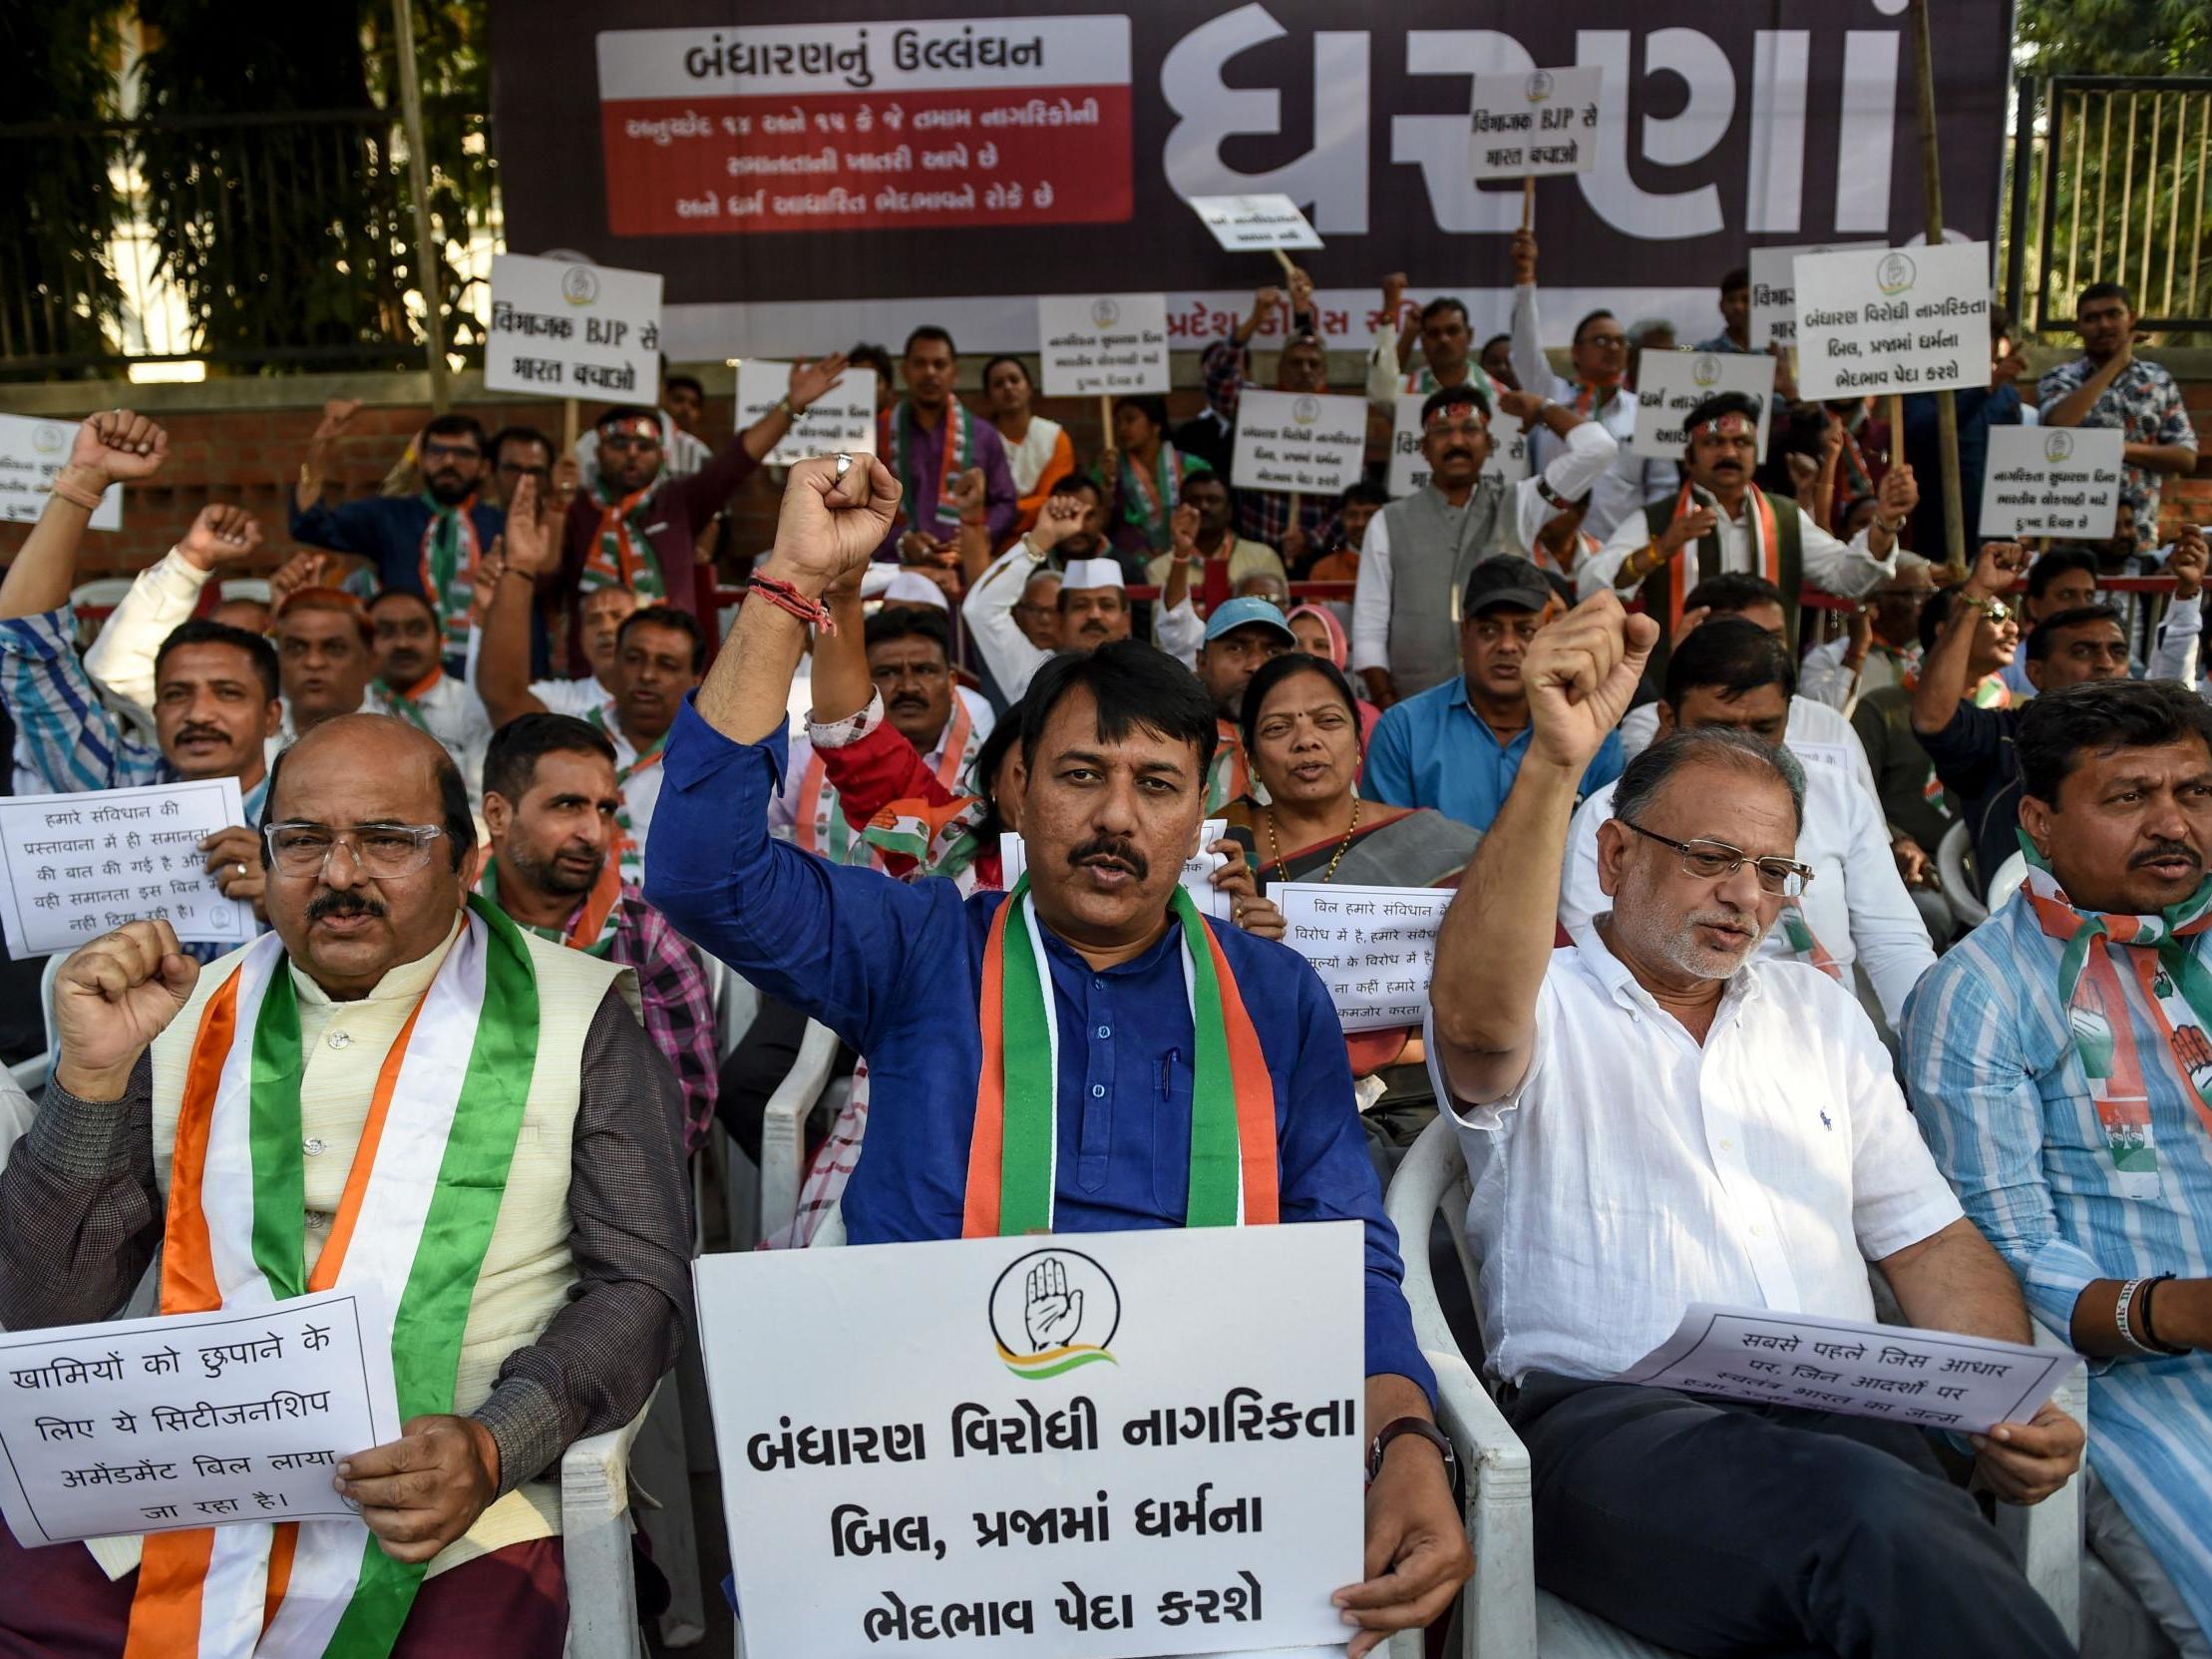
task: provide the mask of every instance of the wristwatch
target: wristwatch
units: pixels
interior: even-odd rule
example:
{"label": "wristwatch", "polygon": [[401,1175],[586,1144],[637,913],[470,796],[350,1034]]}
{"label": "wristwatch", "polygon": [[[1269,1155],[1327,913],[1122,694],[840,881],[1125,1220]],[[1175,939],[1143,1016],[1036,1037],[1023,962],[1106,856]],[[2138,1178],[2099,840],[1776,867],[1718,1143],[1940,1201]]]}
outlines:
{"label": "wristwatch", "polygon": [[1398,1437],[1410,1435],[1426,1440],[1436,1447],[1443,1459],[1446,1475],[1456,1496],[1461,1491],[1461,1474],[1455,1452],[1449,1439],[1431,1422],[1421,1418],[1408,1416],[1396,1419],[1384,1427],[1372,1440],[1367,1460],[1367,1479],[1370,1484],[1379,1474],[1387,1448]]}
{"label": "wristwatch", "polygon": [[772,408],[771,413],[779,413],[795,423],[802,415],[804,411],[794,405],[787,393],[779,398],[777,402]]}

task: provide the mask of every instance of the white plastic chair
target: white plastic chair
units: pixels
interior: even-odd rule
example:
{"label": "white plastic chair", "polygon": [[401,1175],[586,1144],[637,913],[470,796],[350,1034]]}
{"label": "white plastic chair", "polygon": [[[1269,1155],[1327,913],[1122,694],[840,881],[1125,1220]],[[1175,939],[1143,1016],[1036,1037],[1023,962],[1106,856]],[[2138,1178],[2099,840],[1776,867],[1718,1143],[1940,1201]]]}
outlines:
{"label": "white plastic chair", "polygon": [[644,1411],[621,1428],[577,1441],[562,1455],[559,1467],[563,1565],[570,1609],[564,1648],[565,1659],[638,1659],[643,1654],[632,1556],[628,1471],[629,1451],[644,1421]]}
{"label": "white plastic chair", "polygon": [[47,958],[41,975],[40,996],[46,1041],[44,1051],[11,1065],[8,1069],[15,1082],[27,1092],[35,1094],[44,1087],[51,1073],[56,1049],[56,1025],[54,1011],[55,990],[60,967],[67,953],[57,953]]}
{"label": "white plastic chair", "polygon": [[1964,819],[1954,822],[1944,835],[1937,850],[1937,863],[1945,897],[1950,903],[1963,929],[1972,929],[1988,919],[1990,911],[1979,896],[1977,885],[1966,865],[1971,849],[1971,837]]}
{"label": "white plastic chair", "polygon": [[818,1022],[809,1021],[793,1064],[765,1106],[761,1135],[759,1237],[772,1239],[794,1220],[805,1172],[804,1125],[811,1111],[829,1089],[839,1046],[838,1035]]}
{"label": "white plastic chair", "polygon": [[[1535,1586],[1529,1455],[1460,1352],[1439,1304],[1427,1254],[1432,1220],[1441,1210],[1471,1290],[1477,1268],[1462,1231],[1471,1185],[1452,1119],[1445,1113],[1424,1130],[1389,1183],[1384,1206],[1398,1232],[1416,1338],[1438,1377],[1438,1424],[1451,1437],[1468,1479],[1466,1527],[1479,1564],[1461,1599],[1464,1659],[1645,1659],[1664,1653]],[[2078,1639],[2083,1528],[2080,1476],[2033,1507],[1999,1506],[2000,1527],[2032,1585],[2057,1615],[2069,1637]],[[2077,1366],[2053,1398],[2086,1427],[2085,1374]],[[2056,1338],[2038,1330],[2037,1345],[2064,1348]]]}

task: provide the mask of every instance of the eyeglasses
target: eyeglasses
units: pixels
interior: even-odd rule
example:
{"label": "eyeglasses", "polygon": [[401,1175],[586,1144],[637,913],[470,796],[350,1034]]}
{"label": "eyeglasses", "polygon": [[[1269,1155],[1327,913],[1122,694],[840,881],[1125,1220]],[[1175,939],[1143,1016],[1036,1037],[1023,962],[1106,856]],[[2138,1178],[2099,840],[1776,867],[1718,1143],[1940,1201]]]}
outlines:
{"label": "eyeglasses", "polygon": [[1802,894],[1816,873],[1806,865],[1777,857],[1754,858],[1740,849],[1718,841],[1702,838],[1686,842],[1673,840],[1628,820],[1620,819],[1625,828],[1676,851],[1683,873],[1707,881],[1731,876],[1747,862],[1752,865],[1761,890],[1776,896],[1795,898]]}
{"label": "eyeglasses", "polygon": [[601,435],[600,441],[609,448],[618,451],[642,450],[660,447],[658,437],[629,434],[608,433]]}
{"label": "eyeglasses", "polygon": [[481,458],[481,451],[472,444],[449,445],[432,440],[423,445],[423,458],[427,461],[445,460],[474,461]]}
{"label": "eyeglasses", "polygon": [[272,865],[282,876],[299,877],[320,875],[335,848],[344,844],[358,869],[372,879],[400,879],[418,872],[430,862],[432,841],[445,833],[444,825],[375,825],[348,832],[337,831],[325,824],[302,821],[285,821],[265,826],[262,832]]}
{"label": "eyeglasses", "polygon": [[1966,600],[1961,603],[1972,609],[1981,611],[1992,624],[2001,625],[2013,620],[2016,614],[2012,606],[2005,601],[1992,599],[1982,601]]}

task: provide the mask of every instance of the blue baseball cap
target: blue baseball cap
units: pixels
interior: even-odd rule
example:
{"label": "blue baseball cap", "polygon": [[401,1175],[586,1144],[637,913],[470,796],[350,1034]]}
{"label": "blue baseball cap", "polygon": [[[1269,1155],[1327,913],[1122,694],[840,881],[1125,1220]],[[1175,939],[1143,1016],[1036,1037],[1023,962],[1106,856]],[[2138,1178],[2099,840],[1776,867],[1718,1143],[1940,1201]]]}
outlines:
{"label": "blue baseball cap", "polygon": [[1294,646],[1297,638],[1282,612],[1269,600],[1254,596],[1229,599],[1209,616],[1203,639],[1210,642],[1238,628],[1250,625],[1272,626]]}

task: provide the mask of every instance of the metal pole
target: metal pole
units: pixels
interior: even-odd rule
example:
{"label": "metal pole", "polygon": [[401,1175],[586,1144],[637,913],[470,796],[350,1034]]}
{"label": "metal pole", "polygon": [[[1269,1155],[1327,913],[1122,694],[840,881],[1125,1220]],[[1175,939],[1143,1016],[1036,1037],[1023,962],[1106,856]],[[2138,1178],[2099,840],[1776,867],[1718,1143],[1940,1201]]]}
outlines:
{"label": "metal pole", "polygon": [[414,222],[416,278],[423,302],[427,363],[433,412],[443,414],[450,408],[449,368],[446,351],[443,299],[438,274],[442,263],[434,248],[427,189],[429,155],[425,139],[410,0],[392,0],[401,111],[410,160],[409,172]]}
{"label": "metal pole", "polygon": [[[1944,230],[1935,96],[1927,0],[1910,0],[1919,100],[1919,122],[1922,158],[1926,240],[1931,247],[1942,244]],[[1960,479],[1957,414],[1953,392],[1945,390],[1935,393],[1944,504],[1947,565],[1954,578],[1963,581],[1968,572]]]}
{"label": "metal pole", "polygon": [[2029,190],[2033,156],[2033,112],[2036,83],[2024,77],[2016,85],[2017,106],[2010,187],[2010,233],[2007,264],[2006,303],[2016,320],[2016,327],[2022,326],[2025,276],[2028,235]]}

